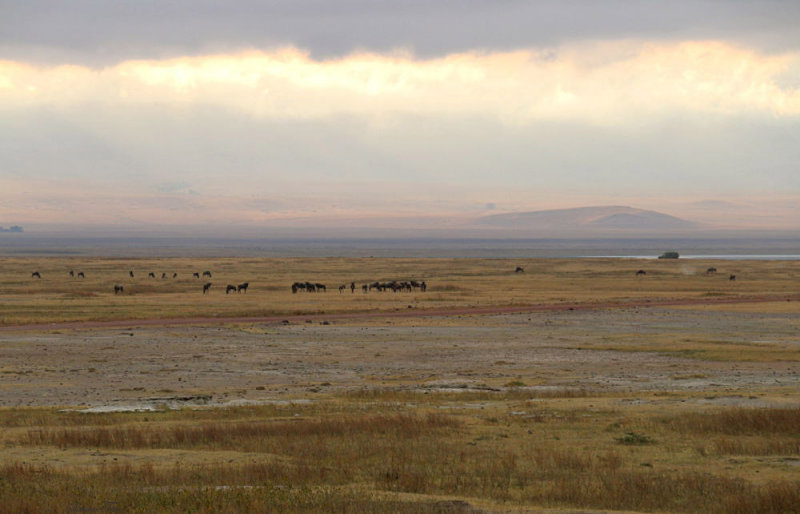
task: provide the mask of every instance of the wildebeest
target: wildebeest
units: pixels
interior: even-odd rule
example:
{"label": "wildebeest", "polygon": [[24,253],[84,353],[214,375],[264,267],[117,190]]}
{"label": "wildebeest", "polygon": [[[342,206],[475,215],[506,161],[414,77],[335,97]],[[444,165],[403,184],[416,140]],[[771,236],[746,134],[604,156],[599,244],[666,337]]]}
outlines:
{"label": "wildebeest", "polygon": [[295,282],[292,286],[293,293],[303,290],[307,292],[315,292],[315,287],[313,283],[307,282]]}
{"label": "wildebeest", "polygon": [[178,275],[175,271],[172,276],[173,280],[175,277],[176,279]]}
{"label": "wildebeest", "polygon": [[706,274],[712,274],[717,272],[717,269],[714,267],[710,267],[706,270]]}
{"label": "wildebeest", "polygon": [[70,277],[74,277],[75,276],[74,271],[75,270],[70,270],[69,273]]}
{"label": "wildebeest", "polygon": [[230,285],[230,284],[226,286],[226,294],[230,293],[231,291],[236,292],[237,290],[236,286],[234,285]]}
{"label": "wildebeest", "polygon": [[200,278],[200,274],[197,272],[193,272],[192,276],[199,279]]}
{"label": "wildebeest", "polygon": [[130,278],[134,278],[134,271],[132,270],[130,270],[129,273]]}
{"label": "wildebeest", "polygon": [[355,291],[356,287],[354,282],[351,282],[350,287],[351,291],[351,295]]}
{"label": "wildebeest", "polygon": [[77,273],[77,277],[81,278],[85,278],[85,276],[84,271],[83,273],[82,271]]}
{"label": "wildebeest", "polygon": [[731,281],[735,281],[736,280],[736,276],[735,274],[731,274],[729,277],[730,282]]}
{"label": "wildebeest", "polygon": [[41,279],[41,275],[38,271],[34,271],[31,275],[32,278],[35,277],[39,279]]}
{"label": "wildebeest", "polygon": [[636,272],[636,276],[645,275],[648,273],[644,270],[641,269]]}
{"label": "wildebeest", "polygon": [[148,275],[149,278],[155,278],[155,273],[153,272],[149,272]]}
{"label": "wildebeest", "polygon": [[524,268],[520,266],[517,266],[515,270],[515,273],[520,273],[524,272]]}
{"label": "wildebeest", "polygon": [[124,287],[121,285],[114,285],[114,292],[115,296],[117,294],[124,293]]}
{"label": "wildebeest", "polygon": [[164,272],[162,272],[161,278],[164,279],[168,278],[167,277],[167,274]]}
{"label": "wildebeest", "polygon": [[367,284],[363,284],[362,287],[362,292],[367,294],[369,287]]}
{"label": "wildebeest", "polygon": [[345,285],[340,285],[338,289],[340,294],[344,291],[346,290],[347,286]]}
{"label": "wildebeest", "polygon": [[203,294],[204,294],[209,290],[212,285],[212,283],[207,283],[203,285]]}
{"label": "wildebeest", "polygon": [[326,286],[323,284],[317,283],[313,285],[316,287],[317,291],[321,291],[326,292]]}
{"label": "wildebeest", "polygon": [[249,283],[247,282],[240,284],[237,287],[237,293],[240,292],[244,292],[246,293],[248,286],[249,288]]}
{"label": "wildebeest", "polygon": [[204,277],[208,277],[211,278],[212,275],[210,271],[207,270],[202,273],[203,278]]}

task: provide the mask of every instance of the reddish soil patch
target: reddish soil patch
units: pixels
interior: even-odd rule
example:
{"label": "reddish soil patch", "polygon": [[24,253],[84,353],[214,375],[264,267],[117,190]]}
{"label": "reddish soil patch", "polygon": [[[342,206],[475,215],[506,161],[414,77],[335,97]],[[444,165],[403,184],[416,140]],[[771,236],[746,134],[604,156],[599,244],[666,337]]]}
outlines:
{"label": "reddish soil patch", "polygon": [[250,323],[268,324],[272,323],[356,319],[393,318],[443,317],[469,315],[491,315],[556,311],[600,310],[634,308],[704,305],[759,303],[786,301],[800,301],[800,295],[764,295],[760,296],[716,297],[669,299],[649,299],[630,301],[586,303],[533,304],[527,305],[472,307],[433,309],[414,309],[387,311],[353,312],[328,314],[279,315],[255,317],[196,317],[174,318],[131,319],[100,321],[84,321],[14,325],[0,326],[0,332],[105,328],[148,327],[146,326],[212,325]]}

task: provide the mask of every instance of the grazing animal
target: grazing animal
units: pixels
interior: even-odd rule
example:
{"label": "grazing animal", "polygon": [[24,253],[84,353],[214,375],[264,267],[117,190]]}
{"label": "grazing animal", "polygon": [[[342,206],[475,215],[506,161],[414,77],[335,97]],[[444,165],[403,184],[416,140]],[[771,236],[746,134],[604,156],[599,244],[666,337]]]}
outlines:
{"label": "grazing animal", "polygon": [[642,275],[646,275],[647,272],[644,270],[641,269],[636,272],[636,274],[637,276]]}
{"label": "grazing animal", "polygon": [[114,292],[115,296],[117,294],[124,293],[124,287],[121,285],[114,285]]}
{"label": "grazing animal", "polygon": [[422,292],[425,292],[427,289],[427,285],[425,281],[424,280],[421,284],[420,288]]}
{"label": "grazing animal", "polygon": [[200,278],[200,274],[197,272],[193,272],[192,276],[199,279]]}
{"label": "grazing animal", "polygon": [[151,278],[155,278],[155,274],[153,272],[149,272],[151,273],[148,273],[148,277]]}
{"label": "grazing animal", "polygon": [[351,291],[351,295],[355,291],[356,287],[354,282],[351,282],[350,287]]}
{"label": "grazing animal", "polygon": [[230,284],[226,286],[226,294],[230,293],[231,291],[236,292],[237,290],[236,286]]}
{"label": "grazing animal", "polygon": [[203,285],[203,294],[204,294],[209,290],[212,285],[212,283],[207,283]]}
{"label": "grazing animal", "polygon": [[317,283],[313,285],[315,286],[317,291],[320,292],[318,291],[326,292],[326,285]]}
{"label": "grazing animal", "polygon": [[75,276],[74,271],[75,270],[70,270],[69,273],[70,277],[74,277]]}
{"label": "grazing animal", "polygon": [[369,285],[367,284],[363,284],[362,287],[362,291],[363,293],[367,293],[369,289]]}
{"label": "grazing animal", "polygon": [[202,273],[203,278],[204,277],[208,277],[211,278],[212,275],[210,271],[207,270]]}
{"label": "grazing animal", "polygon": [[524,272],[524,268],[520,266],[517,266],[515,270],[515,273],[522,273]]}
{"label": "grazing animal", "polygon": [[717,272],[717,269],[714,267],[710,267],[706,270],[706,274],[712,274]]}
{"label": "grazing animal", "polygon": [[345,290],[346,290],[347,286],[345,285],[340,285],[338,289],[340,294]]}
{"label": "grazing animal", "polygon": [[77,275],[77,277],[81,278],[85,278],[85,276],[84,272],[78,272]]}
{"label": "grazing animal", "polygon": [[735,274],[731,274],[729,277],[730,282],[731,281],[735,281],[736,280],[736,276]]}
{"label": "grazing animal", "polygon": [[41,275],[38,271],[34,271],[31,275],[32,278],[35,277],[39,279],[41,279]]}
{"label": "grazing animal", "polygon": [[173,280],[175,277],[176,279],[178,275],[175,271],[172,276]]}
{"label": "grazing animal", "polygon": [[249,288],[249,283],[247,282],[240,284],[237,287],[237,294],[238,292],[242,292],[246,293],[248,286]]}
{"label": "grazing animal", "polygon": [[128,272],[130,273],[129,274],[130,278],[134,278],[134,271],[132,270]]}
{"label": "grazing animal", "polygon": [[167,274],[164,272],[163,272],[161,277],[162,279],[166,279],[167,278]]}

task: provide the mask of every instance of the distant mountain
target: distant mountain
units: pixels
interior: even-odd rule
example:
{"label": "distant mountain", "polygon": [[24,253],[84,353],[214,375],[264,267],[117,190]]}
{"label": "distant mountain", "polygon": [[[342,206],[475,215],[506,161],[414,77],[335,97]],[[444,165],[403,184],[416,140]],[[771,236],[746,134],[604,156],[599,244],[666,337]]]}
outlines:
{"label": "distant mountain", "polygon": [[597,206],[589,207],[491,215],[479,218],[477,222],[481,225],[499,228],[541,232],[579,232],[583,233],[600,232],[648,232],[689,230],[697,228],[699,224],[659,212],[623,206]]}

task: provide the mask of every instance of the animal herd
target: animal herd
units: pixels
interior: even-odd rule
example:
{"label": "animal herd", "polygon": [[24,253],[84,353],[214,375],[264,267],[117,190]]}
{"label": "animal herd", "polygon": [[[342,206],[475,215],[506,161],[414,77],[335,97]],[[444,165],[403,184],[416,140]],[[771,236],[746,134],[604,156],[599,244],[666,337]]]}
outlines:
{"label": "animal herd", "polygon": [[[240,292],[246,293],[249,286],[249,282],[245,282],[237,285],[228,285],[226,289],[226,294],[232,291],[239,293]],[[211,278],[212,274],[210,270],[206,270],[201,273],[193,271],[192,276],[195,278]],[[85,272],[81,271],[76,272],[71,268],[68,272],[69,277],[86,278]],[[124,294],[125,290],[124,286],[120,284],[113,284],[113,291],[115,295]],[[170,276],[174,279],[178,278],[178,273],[173,271],[170,275],[166,272],[161,272],[161,279],[168,279]],[[208,282],[202,286],[202,293],[205,294],[210,290],[212,283]],[[31,278],[42,279],[42,274],[38,270],[31,273]],[[148,278],[156,279],[156,272],[148,272]],[[135,278],[135,274],[134,270],[129,270],[128,275],[131,278]]]}
{"label": "animal herd", "polygon": [[[427,283],[424,281],[395,281],[386,282],[379,282],[363,283],[360,288],[364,294],[373,290],[382,291],[402,292],[403,291],[412,292],[416,290],[423,292],[427,291]],[[296,282],[291,285],[291,293],[306,292],[327,292],[325,284],[306,282]],[[357,288],[355,282],[351,282],[349,285],[345,284],[340,285],[338,289],[340,294],[344,292],[349,288],[352,294]]]}
{"label": "animal herd", "polygon": [[231,292],[235,292],[239,293],[242,292],[246,293],[248,286],[249,288],[249,283],[246,282],[238,285],[230,285],[230,284],[226,286],[226,294],[229,294]]}
{"label": "animal herd", "polygon": [[[340,294],[345,292],[349,289],[352,295],[359,288],[364,294],[373,291],[412,292],[416,291],[425,292],[428,284],[424,281],[408,280],[403,281],[393,280],[384,282],[376,281],[362,284],[358,287],[355,282],[339,285],[338,290]],[[297,281],[290,286],[293,294],[301,292],[311,293],[327,291],[326,284],[307,281]],[[225,288],[225,293],[246,293],[250,282],[244,282],[237,285],[227,284]],[[201,272],[193,272],[192,277],[196,279],[205,278],[212,278],[211,270]],[[70,277],[87,278],[84,272],[71,269],[67,272]],[[120,284],[113,284],[113,291],[115,295],[124,294],[125,290],[124,286]],[[162,271],[160,279],[177,278],[178,272],[167,273]],[[202,285],[202,294],[207,294],[212,286],[212,282],[207,282]],[[717,273],[717,267],[710,267],[706,269],[705,275],[712,275]],[[647,271],[639,268],[635,273],[636,277],[647,275]],[[38,271],[34,271],[30,274],[32,278],[42,279],[42,274]],[[524,273],[524,269],[520,265],[513,270],[517,273]],[[147,276],[152,279],[156,278],[156,272],[149,272]],[[735,274],[729,274],[729,281],[735,281],[737,277]],[[135,278],[135,272],[131,269],[128,273],[130,278]]]}

